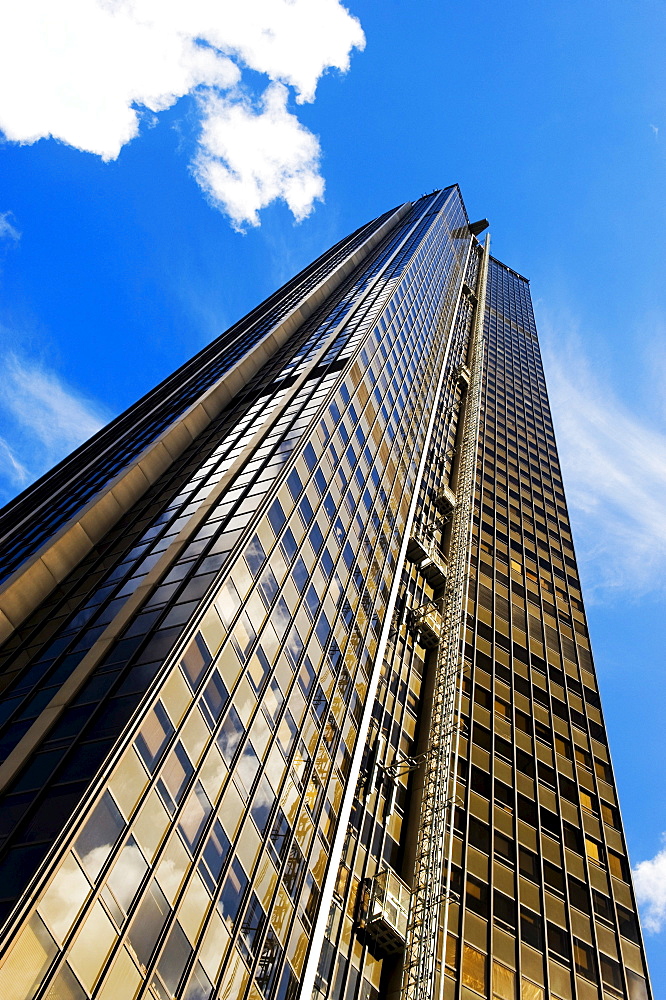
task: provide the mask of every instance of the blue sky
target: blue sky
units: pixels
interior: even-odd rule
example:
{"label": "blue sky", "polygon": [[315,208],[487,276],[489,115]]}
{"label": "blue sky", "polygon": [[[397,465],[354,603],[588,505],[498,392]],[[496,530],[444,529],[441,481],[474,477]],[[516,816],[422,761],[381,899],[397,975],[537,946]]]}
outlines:
{"label": "blue sky", "polygon": [[131,0],[101,9],[94,0],[27,0],[0,14],[0,162],[0,502],[4,502],[336,240],[389,207],[457,180],[472,218],[490,218],[494,253],[531,280],[632,863],[638,865],[655,995],[666,995],[666,783],[664,571],[666,564],[666,293],[662,236],[666,221],[666,12],[660,0],[468,3],[423,0],[350,3],[352,18],[333,0],[246,0],[240,11],[216,0]]}

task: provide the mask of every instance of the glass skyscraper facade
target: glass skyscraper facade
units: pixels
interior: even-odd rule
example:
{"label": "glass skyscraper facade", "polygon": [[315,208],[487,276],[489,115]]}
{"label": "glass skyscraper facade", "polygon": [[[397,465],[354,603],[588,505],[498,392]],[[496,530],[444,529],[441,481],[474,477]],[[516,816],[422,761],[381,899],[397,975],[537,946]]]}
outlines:
{"label": "glass skyscraper facade", "polygon": [[489,255],[454,185],[388,212],[343,240],[9,505],[0,519],[0,996],[5,1000],[278,999],[650,1000],[650,988],[587,630],[527,280]]}

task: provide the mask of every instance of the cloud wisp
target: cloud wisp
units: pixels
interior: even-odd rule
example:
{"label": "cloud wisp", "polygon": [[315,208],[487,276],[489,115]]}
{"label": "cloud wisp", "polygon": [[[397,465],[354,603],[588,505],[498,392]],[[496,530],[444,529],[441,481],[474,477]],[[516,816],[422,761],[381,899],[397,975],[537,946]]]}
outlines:
{"label": "cloud wisp", "polygon": [[65,385],[54,372],[11,353],[0,359],[0,495],[0,501],[6,501],[51,467],[103,426],[111,417],[99,406],[84,398]]}
{"label": "cloud wisp", "polygon": [[16,242],[19,240],[21,235],[11,220],[11,212],[0,212],[0,239],[10,240]]}
{"label": "cloud wisp", "polygon": [[[298,220],[308,214],[323,191],[319,142],[286,107],[291,90],[297,103],[313,101],[319,80],[328,69],[348,70],[352,49],[362,49],[365,42],[360,23],[336,0],[133,0],[25,0],[20,4],[6,4],[0,13],[0,128],[8,140],[27,144],[48,136],[108,160],[116,159],[124,145],[139,134],[142,121],[174,105],[184,94],[196,95],[202,129],[192,171],[214,204],[226,211],[236,227],[258,224],[258,211],[275,199],[284,199]],[[259,99],[249,96],[247,70],[263,75],[269,82]]]}
{"label": "cloud wisp", "polygon": [[641,916],[642,924],[646,931],[653,934],[659,933],[666,925],[666,846],[651,859],[640,862],[633,871],[634,885],[638,902],[641,909]]}
{"label": "cloud wisp", "polygon": [[574,523],[579,561],[587,568],[588,591],[603,588],[623,588],[638,594],[662,586],[666,567],[666,433],[630,411],[609,386],[591,372],[586,356],[576,338],[557,337],[557,352],[552,347],[556,337],[547,333],[545,339],[549,346],[544,352],[544,361],[567,497]]}

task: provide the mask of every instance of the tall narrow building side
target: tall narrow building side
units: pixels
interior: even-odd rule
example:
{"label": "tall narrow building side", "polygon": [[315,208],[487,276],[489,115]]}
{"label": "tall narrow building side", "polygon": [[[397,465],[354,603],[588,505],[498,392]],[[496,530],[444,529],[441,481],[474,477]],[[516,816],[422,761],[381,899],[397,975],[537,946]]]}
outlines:
{"label": "tall narrow building side", "polygon": [[527,281],[491,256],[454,185],[388,212],[339,243],[8,506],[0,518],[0,991],[3,1000],[241,1000],[652,1000],[593,664]]}

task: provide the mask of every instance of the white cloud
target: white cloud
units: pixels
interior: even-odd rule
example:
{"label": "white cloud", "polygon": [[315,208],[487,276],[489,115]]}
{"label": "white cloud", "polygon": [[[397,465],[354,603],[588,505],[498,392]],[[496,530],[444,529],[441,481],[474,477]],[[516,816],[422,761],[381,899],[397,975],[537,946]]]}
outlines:
{"label": "white cloud", "polygon": [[12,413],[16,421],[48,449],[68,452],[95,433],[105,422],[100,413],[93,405],[74,394],[63,385],[55,374],[21,360],[15,355],[10,355],[5,359],[4,368],[2,405]]}
{"label": "white cloud", "polygon": [[82,397],[65,385],[55,373],[14,354],[6,354],[0,361],[0,491],[7,499],[51,467],[94,433],[109,420],[110,416],[101,407]]}
{"label": "white cloud", "polygon": [[[194,172],[217,205],[227,210],[235,222],[257,223],[257,211],[274,198],[284,198],[298,219],[303,217],[321,195],[324,183],[318,173],[318,140],[286,111],[287,86],[293,87],[297,102],[313,101],[318,80],[330,68],[347,71],[352,48],[362,48],[365,40],[359,22],[336,0],[145,0],[25,0],[0,7],[0,127],[8,140],[28,144],[48,135],[107,160],[117,157],[122,147],[139,133],[142,117],[169,108],[183,95],[197,93],[203,120],[201,147]],[[243,89],[243,70],[248,68],[266,76],[270,82],[256,112]],[[248,150],[258,151],[259,165],[255,171],[247,169]]]}
{"label": "white cloud", "polygon": [[11,485],[20,489],[28,483],[31,477],[28,469],[20,461],[9,444],[4,438],[0,437],[0,477],[5,476]]}
{"label": "white cloud", "polygon": [[17,242],[20,238],[20,233],[10,220],[11,214],[10,212],[0,213],[0,239],[9,239]]}
{"label": "white cloud", "polygon": [[584,564],[592,587],[624,587],[639,593],[662,585],[666,566],[666,434],[658,427],[634,413],[618,398],[611,386],[591,372],[585,354],[575,337],[552,334],[546,328],[544,362],[567,498],[574,526],[579,561]]}
{"label": "white cloud", "polygon": [[649,933],[659,933],[666,923],[666,846],[651,859],[639,863],[633,871],[634,885],[638,902],[641,909],[642,924]]}
{"label": "white cloud", "polygon": [[258,225],[258,211],[277,198],[283,198],[298,221],[308,214],[315,199],[322,198],[324,185],[319,171],[319,145],[316,138],[287,109],[287,91],[283,84],[272,84],[264,94],[262,109],[258,114],[247,100],[234,101],[208,94],[200,101],[203,111],[200,149],[193,166],[195,177],[214,202],[225,208],[237,228],[245,222]]}

